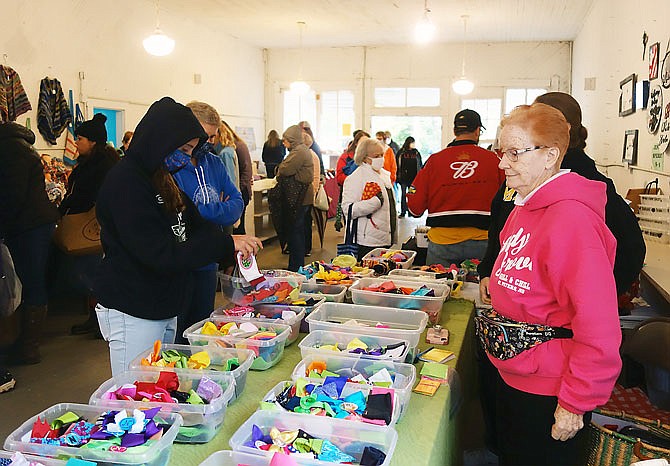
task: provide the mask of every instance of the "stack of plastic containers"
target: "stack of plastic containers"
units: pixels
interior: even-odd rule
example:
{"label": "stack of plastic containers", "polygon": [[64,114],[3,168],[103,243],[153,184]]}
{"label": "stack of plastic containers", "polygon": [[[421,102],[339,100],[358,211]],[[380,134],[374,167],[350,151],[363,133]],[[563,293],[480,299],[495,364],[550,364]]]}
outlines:
{"label": "stack of plastic containers", "polygon": [[321,330],[333,332],[341,332],[393,338],[407,340],[410,346],[410,355],[416,349],[421,335],[427,326],[428,315],[421,311],[397,309],[375,306],[363,306],[352,304],[326,302],[313,311],[306,319],[309,325],[310,331]]}
{"label": "stack of plastic containers", "polygon": [[[232,436],[229,443],[233,450],[242,452],[271,457],[271,453],[249,446],[252,441],[254,426],[261,430],[263,435],[268,435],[272,428],[276,428],[280,431],[295,431],[299,429],[318,439],[327,440],[336,446],[341,452],[354,458],[353,464],[359,464],[364,451],[366,447],[374,447],[385,454],[385,459],[381,466],[389,466],[397,441],[397,433],[393,427],[384,427],[364,423],[318,416],[310,416],[278,411],[256,411]],[[335,463],[316,460],[308,460],[300,458],[295,461],[302,465],[331,465]]]}
{"label": "stack of plastic containers", "polygon": [[[431,282],[425,285],[435,291],[433,296],[420,296],[388,293],[366,290],[365,288],[378,286],[389,281],[389,277],[380,277],[378,278],[362,278],[355,284],[350,287],[353,303],[371,306],[391,307],[399,309],[411,309],[424,311],[428,314],[430,322],[433,324],[439,323],[440,319],[441,311],[445,301],[450,293],[450,285]],[[419,282],[410,280],[408,281],[392,279],[393,282],[396,287],[407,288],[416,290],[422,286]]]}
{"label": "stack of plastic containers", "polygon": [[[30,437],[33,427],[38,419],[48,425],[58,418],[69,412],[73,413],[93,423],[103,414],[109,410],[104,407],[69,403],[61,403],[48,408],[25,422],[7,437],[4,445],[5,449],[38,456],[44,456],[53,458],[66,459],[73,457],[95,462],[100,466],[132,465],[153,466],[163,466],[169,463],[172,445],[182,424],[182,419],[179,414],[159,412],[153,419],[156,423],[167,426],[160,438],[136,447],[122,448],[110,448],[106,450],[57,444],[35,443],[30,442]],[[77,439],[72,437],[70,442],[76,445]]]}
{"label": "stack of plastic containers", "polygon": [[[198,386],[205,377],[220,386],[222,391],[221,395],[205,404],[150,402],[110,399],[107,395],[126,384],[131,385],[135,382],[156,383],[160,374],[154,371],[127,371],[113,377],[102,384],[92,395],[89,401],[90,405],[97,405],[116,410],[125,409],[145,409],[160,407],[162,413],[178,412],[183,418],[183,422],[175,441],[181,443],[205,443],[210,441],[220,429],[223,423],[227,407],[234,393],[234,379],[230,374],[210,372],[188,373],[172,371],[178,376],[179,382],[179,391],[187,393],[191,390],[197,390]],[[171,371],[168,367],[163,371]]]}
{"label": "stack of plastic containers", "polygon": [[[321,355],[337,355],[357,357],[368,359],[375,359],[390,360],[396,362],[404,362],[410,350],[410,344],[407,340],[374,335],[361,335],[353,333],[345,333],[320,330],[314,330],[307,335],[299,344],[302,357],[314,354]],[[353,353],[346,350],[347,345],[354,339],[358,339],[370,348],[376,348],[400,345],[404,345],[404,349],[396,355],[383,354],[379,355]],[[340,348],[339,352],[323,347],[329,347],[336,346]]]}
{"label": "stack of plastic containers", "polygon": [[224,316],[206,319],[193,325],[184,331],[184,335],[191,345],[200,346],[206,345],[211,343],[222,347],[248,349],[252,350],[256,356],[250,368],[254,370],[266,370],[278,363],[283,354],[286,341],[291,334],[291,326],[270,322],[251,322],[276,333],[276,336],[268,339],[254,339],[254,335],[232,336],[225,336],[207,335],[201,333],[203,326],[208,322],[216,323],[233,322],[240,323],[249,321],[249,319],[242,319]]}
{"label": "stack of plastic containers", "polygon": [[[247,375],[250,367],[254,361],[255,355],[252,350],[237,348],[223,348],[219,346],[211,344],[206,346],[196,346],[169,344],[162,344],[162,351],[177,351],[188,356],[201,352],[206,352],[210,361],[210,365],[204,369],[172,368],[177,374],[183,373],[197,375],[207,375],[211,372],[217,374],[226,374],[234,377],[235,384],[235,389],[231,402],[241,395],[246,384]],[[138,355],[129,365],[129,370],[136,370],[160,372],[165,368],[143,364],[142,361],[146,361],[153,352],[153,348],[149,348]],[[226,370],[229,360],[235,360],[238,366],[230,370]]]}

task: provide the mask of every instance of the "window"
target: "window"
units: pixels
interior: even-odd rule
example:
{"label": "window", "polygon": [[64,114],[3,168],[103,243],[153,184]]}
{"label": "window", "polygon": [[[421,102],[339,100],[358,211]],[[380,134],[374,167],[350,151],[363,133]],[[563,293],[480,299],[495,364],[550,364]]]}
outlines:
{"label": "window", "polygon": [[104,114],[107,118],[105,125],[108,140],[107,143],[111,144],[115,147],[119,147],[123,136],[123,111],[121,110],[95,107],[93,109],[93,114],[99,113]]}
{"label": "window", "polygon": [[[323,152],[328,152],[334,155],[340,155],[344,150],[347,144],[352,138],[353,128],[355,123],[354,102],[354,97],[353,92],[346,90],[338,91],[325,91],[320,94],[320,112],[318,126],[318,131],[315,136]],[[323,156],[325,166],[328,168],[329,160]]]}
{"label": "window", "polygon": [[440,105],[440,88],[416,87],[410,88],[375,88],[374,93],[375,107],[379,108],[396,107],[394,108],[415,107],[436,107]]}
{"label": "window", "polygon": [[410,136],[414,137],[416,146],[422,156],[422,161],[425,162],[430,155],[441,150],[442,117],[433,116],[372,116],[371,121],[371,134],[374,135],[378,131],[390,131],[392,135],[392,139],[402,146],[406,138]]}
{"label": "window", "polygon": [[479,113],[483,124],[486,129],[480,134],[480,143],[484,142],[489,143],[495,140],[497,128],[501,119],[501,110],[502,104],[501,99],[462,99],[461,104],[461,109],[471,109]]}
{"label": "window", "polygon": [[281,135],[285,129],[302,121],[309,121],[312,125],[316,120],[316,95],[313,90],[304,95],[300,95],[289,90],[285,90],[284,95],[283,120],[283,129],[278,133]]}
{"label": "window", "polygon": [[526,89],[522,88],[510,88],[506,89],[505,98],[505,114],[509,113],[516,107],[520,105],[531,105],[535,98],[547,92],[547,89],[537,88],[530,88]]}

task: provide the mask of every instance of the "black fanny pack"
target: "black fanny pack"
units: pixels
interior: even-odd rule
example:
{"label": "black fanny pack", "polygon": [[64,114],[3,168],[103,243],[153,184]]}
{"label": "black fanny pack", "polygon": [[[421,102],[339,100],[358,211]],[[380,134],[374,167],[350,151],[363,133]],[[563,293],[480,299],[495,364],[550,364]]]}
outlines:
{"label": "black fanny pack", "polygon": [[572,338],[573,334],[572,330],[566,328],[520,322],[500,316],[494,309],[477,311],[475,318],[476,330],[480,343],[487,353],[501,360],[509,359],[516,356],[525,351],[550,340],[560,338]]}

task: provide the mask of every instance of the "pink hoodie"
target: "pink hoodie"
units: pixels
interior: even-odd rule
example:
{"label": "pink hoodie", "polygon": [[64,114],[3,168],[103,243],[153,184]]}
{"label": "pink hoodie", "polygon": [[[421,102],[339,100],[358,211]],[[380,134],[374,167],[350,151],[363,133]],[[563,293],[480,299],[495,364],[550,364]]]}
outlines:
{"label": "pink hoodie", "polygon": [[519,202],[512,212],[500,234],[501,250],[494,265],[490,286],[493,307],[502,315],[518,321],[570,328],[575,335],[570,339],[554,339],[504,361],[488,356],[506,383],[512,387],[528,393],[558,397],[561,407],[579,415],[607,402],[621,368],[619,349],[621,334],[618,317],[616,288],[612,273],[617,242],[604,222],[604,209],[606,201],[606,184],[589,180],[573,173],[561,172]]}

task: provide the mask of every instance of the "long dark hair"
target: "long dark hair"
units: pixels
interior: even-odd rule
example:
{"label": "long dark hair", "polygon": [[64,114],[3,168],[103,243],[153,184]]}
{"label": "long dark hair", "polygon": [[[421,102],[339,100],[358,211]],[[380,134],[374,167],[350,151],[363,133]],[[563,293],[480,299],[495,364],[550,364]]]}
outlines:
{"label": "long dark hair", "polygon": [[403,152],[406,152],[410,150],[410,145],[411,143],[415,143],[415,139],[413,137],[409,136],[410,137],[407,137],[400,150]]}
{"label": "long dark hair", "polygon": [[162,164],[154,173],[151,178],[153,186],[162,198],[166,211],[171,214],[185,211],[185,206],[181,192],[173,177]]}
{"label": "long dark hair", "polygon": [[361,138],[366,137],[370,138],[370,135],[366,132],[362,130],[359,130],[355,131],[354,139],[350,142],[347,148],[346,152],[353,153],[351,154],[355,153],[356,148]]}
{"label": "long dark hair", "polygon": [[282,142],[276,130],[271,130],[268,135],[268,137],[267,142],[269,147],[278,147]]}

